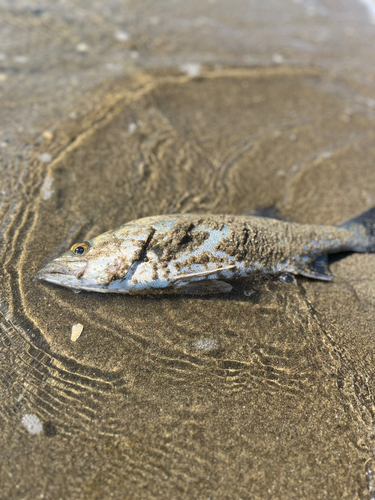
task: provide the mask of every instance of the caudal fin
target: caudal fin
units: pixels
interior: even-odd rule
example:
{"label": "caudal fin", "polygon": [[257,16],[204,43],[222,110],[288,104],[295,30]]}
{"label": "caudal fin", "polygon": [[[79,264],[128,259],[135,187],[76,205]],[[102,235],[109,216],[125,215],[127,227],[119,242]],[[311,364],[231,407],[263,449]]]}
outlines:
{"label": "caudal fin", "polygon": [[356,251],[371,252],[375,252],[375,206],[367,211],[346,222],[339,226],[347,229],[352,230],[358,237],[361,242],[360,246],[361,250]]}

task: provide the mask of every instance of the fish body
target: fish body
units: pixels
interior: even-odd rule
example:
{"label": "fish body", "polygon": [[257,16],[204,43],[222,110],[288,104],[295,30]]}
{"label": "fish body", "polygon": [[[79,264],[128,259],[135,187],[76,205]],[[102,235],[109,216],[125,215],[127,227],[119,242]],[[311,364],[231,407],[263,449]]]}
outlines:
{"label": "fish body", "polygon": [[83,243],[74,245],[71,249],[45,266],[37,275],[41,279],[76,290],[84,290],[108,293],[127,293],[131,294],[167,292],[179,293],[231,291],[230,281],[237,278],[250,277],[256,274],[271,274],[288,273],[326,280],[331,279],[326,260],[328,254],[346,251],[375,252],[375,233],[363,220],[374,222],[375,208],[366,214],[341,226],[307,225],[254,216],[198,215],[163,215],[136,220]]}

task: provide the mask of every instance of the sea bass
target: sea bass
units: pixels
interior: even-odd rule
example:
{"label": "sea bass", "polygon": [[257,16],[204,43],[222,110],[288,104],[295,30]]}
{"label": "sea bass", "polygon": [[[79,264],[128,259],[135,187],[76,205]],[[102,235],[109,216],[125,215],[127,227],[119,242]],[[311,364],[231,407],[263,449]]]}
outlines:
{"label": "sea bass", "polygon": [[264,274],[289,273],[322,280],[332,280],[327,263],[327,255],[340,252],[375,252],[375,208],[340,226],[307,225],[254,216],[202,215],[165,215],[143,218],[126,224],[119,228],[87,241],[73,245],[70,250],[53,260],[40,270],[37,276],[41,279],[79,291],[83,290],[107,293],[147,294],[164,292],[179,293],[193,293],[226,292],[231,290],[230,280]]}

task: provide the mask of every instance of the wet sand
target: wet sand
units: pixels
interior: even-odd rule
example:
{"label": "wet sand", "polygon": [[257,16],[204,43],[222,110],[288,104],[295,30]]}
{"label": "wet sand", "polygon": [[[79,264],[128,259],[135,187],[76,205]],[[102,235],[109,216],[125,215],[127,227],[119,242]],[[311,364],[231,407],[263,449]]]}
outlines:
{"label": "wet sand", "polygon": [[[43,13],[3,11],[26,38],[35,27],[60,25],[61,31],[43,65],[34,49],[23,64],[8,55],[6,61],[26,67],[13,74],[4,61],[3,97],[14,96],[3,101],[4,166],[1,172],[0,328],[1,437],[0,497],[5,499],[200,498],[222,499],[307,498],[368,499],[374,497],[374,416],[375,255],[357,255],[332,260],[333,283],[322,283],[299,277],[289,285],[276,280],[259,283],[246,282],[230,295],[146,297],[76,293],[34,279],[44,262],[76,243],[140,217],[168,213],[211,213],[246,214],[272,207],[288,220],[308,223],[337,224],[375,205],[375,89],[368,61],[369,39],[374,43],[375,31],[363,6],[348,4],[343,11],[349,21],[341,25],[328,6],[315,6],[314,16],[304,4],[290,6],[278,24],[279,10],[267,15],[257,3],[251,17],[245,3],[238,1],[231,15],[223,2],[206,8],[192,2],[188,11],[178,2],[164,17],[146,2],[147,18],[132,4],[122,20],[119,4],[110,12],[87,7],[87,11],[46,9]],[[85,328],[76,342],[71,341],[72,326],[79,323]],[[40,31],[35,45],[46,48],[49,30]],[[66,67],[61,75],[62,61],[52,64],[52,54],[64,54]],[[300,46],[310,43],[316,34],[315,50]],[[211,31],[220,18],[222,25],[215,36]],[[285,25],[294,26],[294,36],[285,32]],[[68,27],[69,11],[76,15]],[[339,45],[335,39],[347,30]],[[250,47],[254,58],[246,59]],[[39,67],[38,78],[31,65]],[[72,83],[62,89],[67,77]]]}

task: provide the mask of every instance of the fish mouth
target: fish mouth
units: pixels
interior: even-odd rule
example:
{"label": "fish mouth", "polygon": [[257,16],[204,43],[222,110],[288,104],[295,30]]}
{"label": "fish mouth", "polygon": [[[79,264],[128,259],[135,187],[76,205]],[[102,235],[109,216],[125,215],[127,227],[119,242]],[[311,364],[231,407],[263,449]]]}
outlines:
{"label": "fish mouth", "polygon": [[63,285],[68,281],[72,279],[80,279],[82,276],[87,266],[87,261],[67,261],[63,262],[53,261],[43,267],[36,275],[37,278],[41,280]]}

